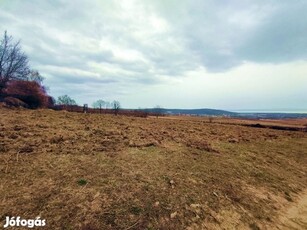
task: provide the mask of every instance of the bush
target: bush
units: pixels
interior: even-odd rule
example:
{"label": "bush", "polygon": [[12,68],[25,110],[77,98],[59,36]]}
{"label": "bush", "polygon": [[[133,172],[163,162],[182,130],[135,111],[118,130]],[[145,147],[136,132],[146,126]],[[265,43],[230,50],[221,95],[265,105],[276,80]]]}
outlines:
{"label": "bush", "polygon": [[28,108],[27,107],[28,105],[22,101],[17,98],[11,97],[6,97],[5,96],[4,101],[7,106],[20,107]]}
{"label": "bush", "polygon": [[[5,90],[4,91],[4,92],[8,97],[18,99],[20,103],[20,101],[26,103],[28,108],[34,109],[48,106],[48,102],[50,102],[49,96],[47,95],[43,86],[42,86],[38,83],[34,81],[10,81],[7,85]],[[17,102],[16,99],[15,102]]]}

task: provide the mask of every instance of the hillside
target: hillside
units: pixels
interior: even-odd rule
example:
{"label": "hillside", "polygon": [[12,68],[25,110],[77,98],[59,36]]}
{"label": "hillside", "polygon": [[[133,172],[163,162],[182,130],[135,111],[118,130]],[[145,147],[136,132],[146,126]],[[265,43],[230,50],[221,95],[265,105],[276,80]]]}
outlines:
{"label": "hillside", "polygon": [[[47,229],[185,229],[283,229],[290,225],[288,218],[295,220],[295,229],[304,229],[305,223],[300,221],[301,216],[292,210],[293,206],[305,210],[303,205],[297,206],[301,194],[306,194],[307,184],[307,133],[300,131],[290,131],[242,126],[239,119],[214,119],[210,122],[206,117],[184,117],[142,118],[95,114],[70,113],[65,111],[39,110],[12,110],[0,108],[0,195],[0,218],[2,222],[6,216],[19,216],[30,219],[39,216],[47,221]],[[297,120],[292,125],[299,125],[301,121]],[[288,214],[283,212],[288,209],[292,211]]]}
{"label": "hillside", "polygon": [[145,109],[145,111],[156,113],[157,111],[164,114],[175,115],[180,115],[178,114],[187,115],[193,115],[212,116],[233,116],[237,113],[227,111],[225,110],[210,109],[206,108],[198,109],[174,109],[160,108],[157,110],[156,108],[153,108],[149,109]]}

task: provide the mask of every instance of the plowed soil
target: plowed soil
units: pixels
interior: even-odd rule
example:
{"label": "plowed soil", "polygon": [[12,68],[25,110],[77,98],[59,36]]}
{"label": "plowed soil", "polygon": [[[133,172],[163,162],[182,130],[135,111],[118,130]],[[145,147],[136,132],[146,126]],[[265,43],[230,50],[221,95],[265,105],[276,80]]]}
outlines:
{"label": "plowed soil", "polygon": [[303,198],[307,188],[307,133],[302,131],[290,131],[242,126],[239,121],[233,122],[227,120],[223,123],[215,119],[211,122],[206,118],[163,119],[154,117],[146,118],[93,114],[84,114],[47,110],[12,110],[0,107],[0,225],[4,225],[5,216],[19,216],[25,219],[32,219],[38,216],[47,221],[47,229],[205,229],[304,229],[304,222],[292,223],[288,221],[299,220],[306,211]]}

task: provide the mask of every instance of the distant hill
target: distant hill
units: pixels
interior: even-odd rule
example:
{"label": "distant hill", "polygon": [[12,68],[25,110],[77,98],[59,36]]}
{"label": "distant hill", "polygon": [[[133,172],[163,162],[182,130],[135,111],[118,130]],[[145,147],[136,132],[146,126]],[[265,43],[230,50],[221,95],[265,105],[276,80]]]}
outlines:
{"label": "distant hill", "polygon": [[198,109],[178,109],[156,108],[149,108],[147,109],[142,109],[143,111],[152,113],[156,113],[174,115],[186,115],[207,116],[226,116],[239,118],[256,119],[277,119],[298,118],[307,118],[307,113],[269,113],[271,112],[266,113],[262,112],[263,113],[253,113],[243,112],[245,113],[239,112],[232,112],[224,110],[210,109],[206,108]]}
{"label": "distant hill", "polygon": [[160,109],[154,108],[150,108],[148,109],[144,109],[144,111],[155,113],[160,113],[165,114],[176,115],[183,114],[190,115],[209,116],[235,116],[236,114],[236,113],[228,111],[223,110],[211,109],[206,108],[200,109],[176,109],[158,108]]}

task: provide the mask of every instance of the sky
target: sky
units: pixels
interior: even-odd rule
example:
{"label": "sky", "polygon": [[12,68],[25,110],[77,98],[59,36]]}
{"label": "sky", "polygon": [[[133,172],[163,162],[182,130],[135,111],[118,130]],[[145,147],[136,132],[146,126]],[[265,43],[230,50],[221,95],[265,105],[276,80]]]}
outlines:
{"label": "sky", "polygon": [[307,111],[307,0],[301,0],[134,0],[44,0],[0,0],[0,31],[3,35],[5,30],[16,40],[21,40],[22,48],[29,58],[31,67],[39,71],[45,78],[44,82],[49,88],[49,94],[56,98],[66,93],[81,105],[85,103],[90,105],[96,100],[101,99],[109,101],[118,100],[123,108],[145,108],[159,106],[166,108],[211,108],[231,110],[268,110]]}

